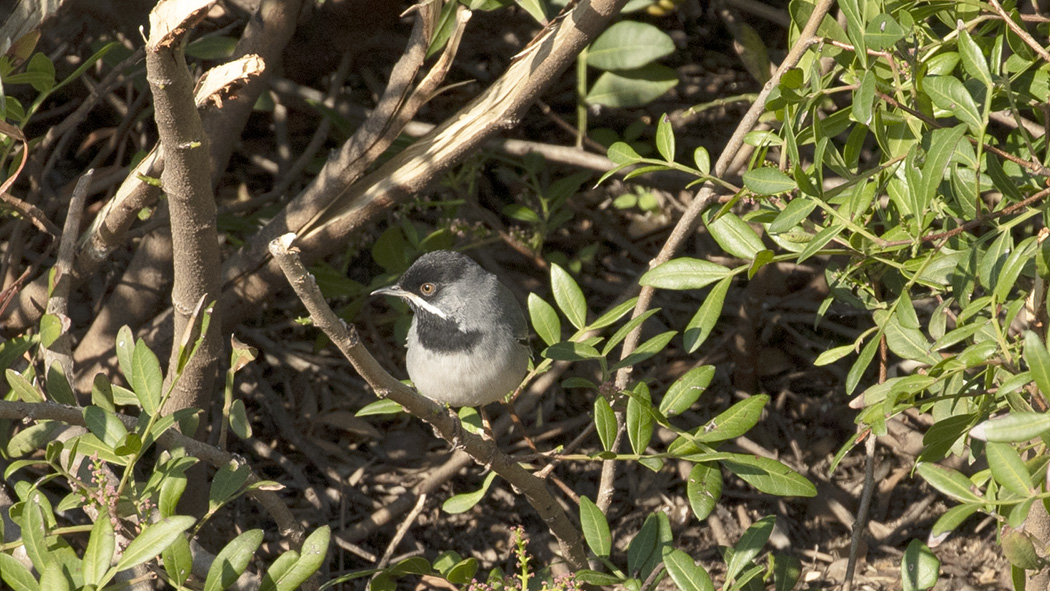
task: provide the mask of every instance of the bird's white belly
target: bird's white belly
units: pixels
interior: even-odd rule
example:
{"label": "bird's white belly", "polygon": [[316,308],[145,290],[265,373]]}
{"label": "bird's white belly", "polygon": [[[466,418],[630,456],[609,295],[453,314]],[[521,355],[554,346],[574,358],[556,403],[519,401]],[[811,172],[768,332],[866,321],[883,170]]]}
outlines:
{"label": "bird's white belly", "polygon": [[[528,367],[528,350],[522,345],[514,342],[512,351],[430,352],[418,346],[408,348],[406,366],[412,369],[408,372],[416,388],[423,395],[435,401],[453,406],[477,406],[500,400],[519,385]],[[499,358],[505,360],[502,365],[495,363]]]}

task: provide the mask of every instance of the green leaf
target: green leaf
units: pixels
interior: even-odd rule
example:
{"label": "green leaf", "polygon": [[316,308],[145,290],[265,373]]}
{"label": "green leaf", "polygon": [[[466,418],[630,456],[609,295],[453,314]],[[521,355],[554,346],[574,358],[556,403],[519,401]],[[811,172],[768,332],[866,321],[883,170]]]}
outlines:
{"label": "green leaf", "polygon": [[817,205],[816,200],[801,196],[790,201],[780,212],[769,226],[767,231],[772,234],[778,234],[786,232],[790,230],[806,219]]}
{"label": "green leaf", "polygon": [[971,490],[973,483],[961,473],[955,470],[927,462],[921,462],[916,465],[916,470],[921,477],[928,482],[931,486],[952,499],[964,503],[979,503],[983,500]]}
{"label": "green leaf", "polygon": [[41,317],[40,324],[40,344],[46,348],[50,348],[62,335],[68,328],[69,321],[68,317],[63,324],[63,317],[53,314],[45,314]]}
{"label": "green leaf", "polygon": [[992,88],[993,82],[989,69],[982,50],[973,39],[965,28],[959,29],[959,34],[957,42],[964,69],[971,78],[978,80],[987,88]]}
{"label": "green leaf", "polygon": [[615,414],[605,396],[597,396],[594,403],[594,423],[604,450],[608,451],[612,451],[612,445],[615,440],[617,429],[617,423]]}
{"label": "green leaf", "polygon": [[660,403],[659,410],[662,414],[668,417],[678,415],[691,407],[706,389],[714,377],[715,371],[714,366],[706,365],[693,368],[674,382],[669,388]]}
{"label": "green leaf", "polygon": [[711,161],[710,155],[706,148],[699,146],[694,151],[694,161],[699,171],[704,175],[710,175]]}
{"label": "green leaf", "polygon": [[0,552],[0,579],[10,587],[12,591],[39,591],[39,585],[29,569],[18,560],[11,555],[4,552]]}
{"label": "green leaf", "polygon": [[768,540],[773,530],[776,520],[775,516],[771,515],[758,520],[749,527],[734,546],[732,556],[728,559],[726,577],[727,581],[735,580],[738,576],[759,553]]}
{"label": "green leaf", "polygon": [[696,463],[692,469],[687,481],[687,497],[691,508],[695,516],[702,521],[708,517],[717,505],[722,493],[723,483],[722,475],[718,464]]}
{"label": "green leaf", "polygon": [[823,352],[813,362],[814,366],[823,366],[834,362],[848,355],[856,349],[853,344],[835,347]]}
{"label": "green leaf", "polygon": [[507,217],[515,220],[534,224],[542,221],[538,214],[532,209],[521,204],[513,203],[505,206],[501,209],[501,213]]}
{"label": "green leaf", "polygon": [[811,497],[817,494],[815,486],[807,479],[780,462],[769,458],[756,457],[739,454],[732,454],[732,459],[722,461],[726,468],[762,492],[779,496],[794,496]]}
{"label": "green leaf", "polygon": [[100,441],[113,448],[118,446],[128,434],[126,427],[123,423],[115,414],[108,412],[97,406],[83,407],[82,413],[87,427]]}
{"label": "green leaf", "polygon": [[143,530],[129,545],[111,572],[116,573],[136,566],[152,559],[167,548],[188,529],[196,523],[196,518],[189,516],[172,516],[148,525]]}
{"label": "green leaf", "polygon": [[773,559],[774,591],[792,591],[797,585],[802,573],[802,567],[801,560],[796,556],[779,552],[773,554]]}
{"label": "green leaf", "polygon": [[263,531],[259,529],[253,529],[244,532],[233,539],[217,554],[209,569],[204,586],[204,591],[220,591],[232,585],[247,567],[255,552],[261,544],[263,539]]}
{"label": "green leaf", "polygon": [[211,482],[209,494],[209,512],[214,510],[235,496],[241,489],[248,477],[250,471],[247,464],[240,464],[234,461],[222,466],[216,473]]}
{"label": "green leaf", "polygon": [[847,374],[845,386],[846,394],[852,394],[867,368],[870,364],[878,347],[880,340],[879,338],[872,338],[863,348]]}
{"label": "green leaf", "polygon": [[951,76],[926,76],[923,82],[923,88],[935,106],[950,112],[969,127],[972,132],[980,133],[983,127],[980,111],[973,98],[960,80]]}
{"label": "green leaf", "polygon": [[570,341],[563,341],[547,348],[540,353],[545,358],[560,361],[575,361],[593,359],[599,359],[603,357],[593,346],[587,344]]}
{"label": "green leaf", "polygon": [[1034,381],[1044,396],[1050,396],[1050,354],[1038,334],[1032,331],[1026,331],[1024,337],[1024,348],[1023,357],[1029,367]]}
{"label": "green leaf", "polygon": [[390,399],[381,399],[374,402],[367,404],[355,413],[356,417],[372,416],[379,415],[399,414],[404,412],[403,406]]}
{"label": "green leaf", "polygon": [[917,591],[932,588],[937,582],[941,564],[939,560],[927,546],[917,539],[913,539],[909,544],[905,551],[901,564],[901,583],[904,591]]}
{"label": "green leaf", "polygon": [[1018,411],[1013,411],[1008,414],[987,420],[979,424],[970,430],[970,436],[977,439],[993,442],[1012,443],[1025,442],[1050,431],[1050,414]]}
{"label": "green leaf", "polygon": [[176,537],[171,545],[161,553],[163,564],[165,571],[172,580],[180,585],[184,584],[189,577],[192,571],[192,558],[189,543],[185,535]]}
{"label": "green leaf", "polygon": [[626,338],[628,334],[650,317],[661,310],[658,308],[652,308],[633,318],[623,325],[608,339],[601,352],[601,356],[607,356],[618,345]]}
{"label": "green leaf", "polygon": [[852,109],[852,115],[855,120],[864,125],[870,125],[873,118],[873,107],[875,98],[876,82],[876,77],[873,71],[866,69],[859,86],[854,93]]}
{"label": "green leaf", "polygon": [[606,327],[611,325],[633,310],[637,302],[638,297],[633,297],[609,309],[593,322],[589,324],[587,328],[591,330],[595,330]]}
{"label": "green leaf", "polygon": [[731,271],[725,267],[711,262],[685,257],[670,260],[644,273],[639,280],[639,284],[662,289],[682,290],[691,289],[699,289],[731,275]]}
{"label": "green leaf", "polygon": [[457,514],[462,513],[472,508],[483,499],[495,478],[496,472],[490,472],[486,477],[479,489],[475,491],[455,495],[446,500],[442,505],[442,509],[449,514]]}
{"label": "green leaf", "polygon": [[671,54],[675,51],[675,45],[670,36],[655,26],[645,23],[625,20],[615,23],[603,32],[592,44],[587,53],[587,64],[601,70],[629,70],[642,67],[656,60]]}
{"label": "green leaf", "polygon": [[330,527],[326,525],[315,530],[304,540],[299,557],[292,567],[285,571],[281,577],[274,578],[277,591],[292,591],[297,588],[320,568],[325,559],[330,541]]}
{"label": "green leaf", "polygon": [[668,115],[664,114],[660,118],[657,125],[656,142],[658,151],[663,158],[668,162],[673,162],[675,155],[675,142],[674,131]]}
{"label": "green leaf", "polygon": [[822,230],[815,235],[798,254],[797,262],[800,263],[809,258],[819,253],[828,243],[837,238],[842,231],[844,227],[841,223],[836,222]]}
{"label": "green leaf", "polygon": [[664,564],[671,578],[681,591],[714,591],[714,587],[709,575],[702,565],[696,564],[692,558],[682,550],[676,549],[670,549],[663,554]]}
{"label": "green leaf", "polygon": [[580,495],[580,521],[586,542],[591,551],[598,557],[609,557],[611,550],[611,536],[609,526],[604,514],[586,495]]}
{"label": "green leaf", "polygon": [[[906,32],[897,22],[892,16],[886,13],[881,13],[869,22],[865,32],[865,35],[869,48],[877,51],[881,51],[889,48],[905,37]],[[866,73],[871,73],[873,70],[866,70]]]}
{"label": "green leaf", "polygon": [[229,418],[231,429],[235,435],[242,439],[249,439],[252,435],[252,428],[246,412],[244,401],[240,399],[237,399],[232,402],[230,409],[230,416]]}
{"label": "green leaf", "polygon": [[660,561],[665,550],[669,548],[673,538],[667,513],[660,511],[648,515],[639,531],[628,545],[628,571],[644,579],[647,578]]}
{"label": "green leaf", "polygon": [[580,329],[585,326],[587,311],[586,300],[579,286],[570,274],[557,264],[551,263],[551,281],[553,296],[558,307],[574,327]]}
{"label": "green leaf", "polygon": [[41,588],[50,591],[61,591],[72,590],[68,580],[63,572],[63,566],[59,561],[48,562],[41,575],[40,582]]}
{"label": "green leaf", "polygon": [[559,316],[553,306],[534,293],[529,293],[527,304],[531,322],[535,333],[549,346],[561,341],[561,324]]}
{"label": "green leaf", "polygon": [[741,436],[753,427],[760,420],[762,411],[769,400],[769,395],[754,395],[736,403],[718,415],[698,431],[695,437],[696,440],[707,443],[711,443],[728,440]]}
{"label": "green leaf", "polygon": [[47,546],[46,541],[47,531],[43,508],[41,504],[41,493],[34,490],[23,506],[21,524],[23,545],[27,555],[38,572],[42,572],[47,564],[53,560],[52,555]]}
{"label": "green leaf", "polygon": [[720,317],[728,290],[732,282],[732,276],[727,276],[721,280],[713,287],[696,313],[686,326],[683,338],[683,345],[687,353],[693,353],[707,340]]}
{"label": "green leaf", "polygon": [[638,346],[635,350],[612,366],[609,371],[616,371],[622,368],[635,365],[653,356],[662,351],[678,332],[676,331],[667,331],[651,338]]}
{"label": "green leaf", "polygon": [[163,382],[163,377],[158,359],[141,338],[135,344],[131,360],[131,373],[128,378],[140,404],[146,413],[152,416],[158,414]]}
{"label": "green leaf", "polygon": [[6,369],[5,374],[8,384],[17,395],[20,400],[31,403],[43,402],[44,398],[36,388],[23,376],[19,373],[11,369]]}
{"label": "green leaf", "polygon": [[585,102],[590,105],[599,105],[612,108],[622,108],[643,106],[658,98],[678,84],[677,73],[673,69],[659,64],[651,63],[643,67],[631,70],[607,71],[601,74],[585,97]]}
{"label": "green leaf", "polygon": [[53,402],[73,406],[77,406],[77,401],[75,395],[60,363],[54,363],[47,369],[46,391]]}
{"label": "green leaf", "polygon": [[1027,497],[1033,494],[1030,475],[1024,463],[1016,449],[1009,444],[997,442],[987,442],[986,447],[987,460],[995,481],[1007,489],[1021,497]]}
{"label": "green leaf", "polygon": [[547,21],[547,17],[544,8],[544,3],[539,0],[515,0],[515,3],[524,10],[538,22],[536,23],[545,24]]}
{"label": "green leaf", "polygon": [[768,167],[763,167],[747,171],[743,176],[744,185],[749,190],[759,195],[775,195],[797,189],[797,183],[788,175],[776,168]]}
{"label": "green leaf", "polygon": [[636,454],[643,455],[651,439],[654,428],[654,421],[650,412],[651,404],[649,390],[644,382],[639,382],[632,391],[627,403],[626,418],[626,426],[628,435],[632,448]]}
{"label": "green leaf", "polygon": [[99,585],[104,575],[109,569],[116,546],[114,528],[108,516],[104,514],[99,516],[92,528],[88,543],[83,556],[83,574],[85,585]]}
{"label": "green leaf", "polygon": [[133,335],[129,327],[126,324],[119,329],[115,342],[115,347],[119,364],[122,374],[129,379],[133,372],[132,360],[135,343]]}
{"label": "green leaf", "polygon": [[740,218],[731,212],[727,212],[712,222],[706,223],[711,235],[723,250],[733,256],[748,260],[752,259],[761,251],[765,249],[765,245],[754,229]]}
{"label": "green leaf", "polygon": [[931,529],[931,535],[938,536],[953,531],[973,514],[981,510],[982,505],[974,503],[969,504],[962,504],[951,507],[939,517]]}
{"label": "green leaf", "polygon": [[631,164],[643,158],[629,144],[619,141],[612,144],[607,151],[607,156],[614,164],[619,165]]}

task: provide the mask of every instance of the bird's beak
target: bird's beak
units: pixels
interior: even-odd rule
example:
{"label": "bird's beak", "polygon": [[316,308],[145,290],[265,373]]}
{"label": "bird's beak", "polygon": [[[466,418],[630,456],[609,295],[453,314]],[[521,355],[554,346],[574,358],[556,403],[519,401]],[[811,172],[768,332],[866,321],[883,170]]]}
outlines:
{"label": "bird's beak", "polygon": [[407,302],[414,310],[423,309],[443,319],[448,318],[447,314],[427,301],[410,291],[405,290],[397,285],[390,286],[378,289],[372,292],[371,295],[388,295],[401,298]]}
{"label": "bird's beak", "polygon": [[370,294],[371,296],[380,295],[388,295],[403,298],[408,298],[411,294],[397,285],[390,285],[392,286],[385,287],[375,290]]}

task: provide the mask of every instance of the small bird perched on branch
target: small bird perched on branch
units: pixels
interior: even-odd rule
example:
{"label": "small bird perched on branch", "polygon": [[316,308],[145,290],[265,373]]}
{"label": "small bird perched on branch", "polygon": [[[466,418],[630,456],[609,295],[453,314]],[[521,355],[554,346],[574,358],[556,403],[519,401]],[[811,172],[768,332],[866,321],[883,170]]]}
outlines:
{"label": "small bird perched on branch", "polygon": [[519,385],[528,368],[529,351],[524,342],[527,337],[527,325],[521,308],[508,288],[466,255],[452,251],[441,250],[428,253],[417,259],[394,285],[374,291],[372,295],[391,295],[404,299],[415,313],[407,337],[406,369],[417,390],[431,400],[457,407],[480,406],[502,399]]}

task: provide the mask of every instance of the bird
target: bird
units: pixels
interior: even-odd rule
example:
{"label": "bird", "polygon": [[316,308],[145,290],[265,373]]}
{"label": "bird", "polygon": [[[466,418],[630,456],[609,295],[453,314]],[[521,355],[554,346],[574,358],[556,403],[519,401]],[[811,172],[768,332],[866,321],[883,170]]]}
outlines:
{"label": "bird", "polygon": [[394,285],[375,290],[371,294],[400,297],[412,308],[413,317],[407,336],[406,369],[417,391],[427,398],[450,407],[480,407],[504,398],[519,386],[528,368],[530,353],[526,344],[527,326],[522,309],[509,289],[493,274],[487,271],[465,254],[449,250],[436,250],[423,255],[411,265]]}

